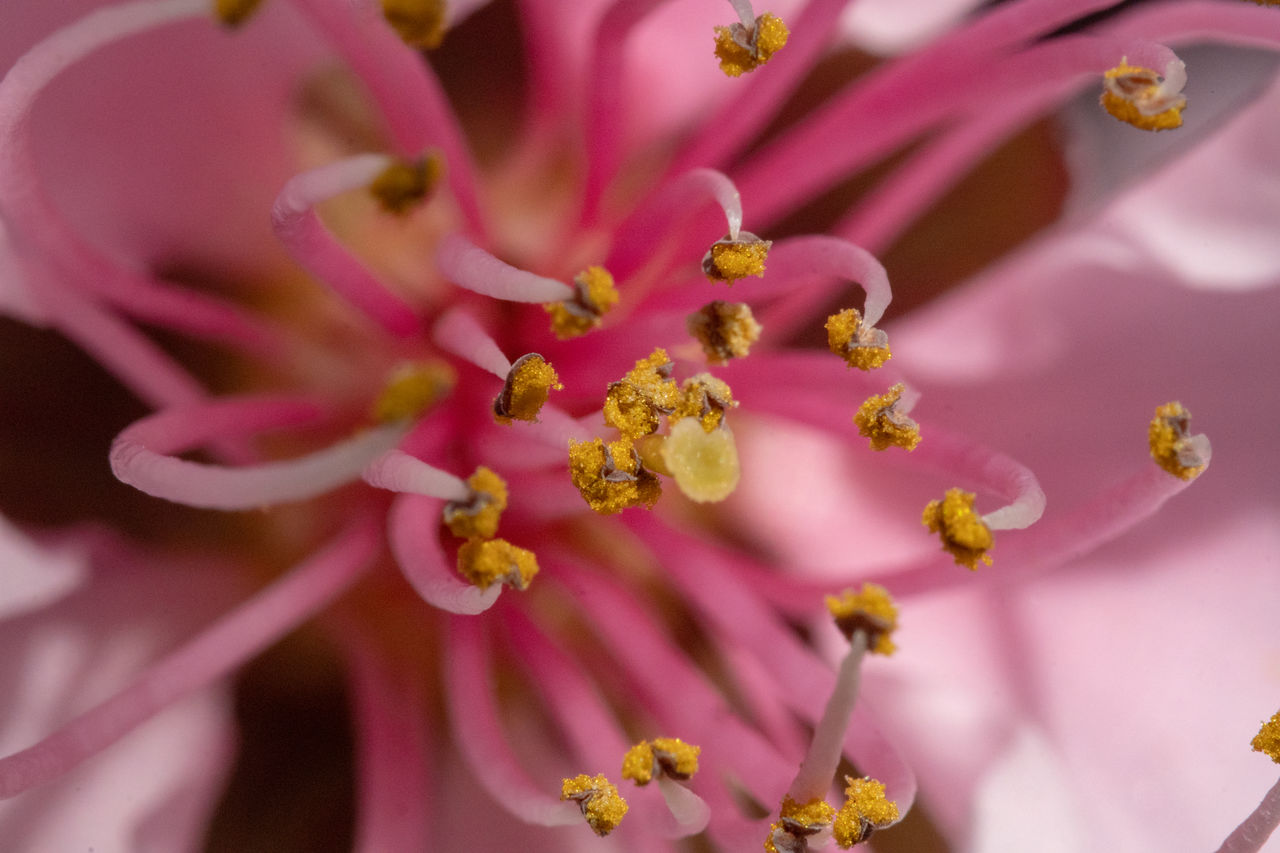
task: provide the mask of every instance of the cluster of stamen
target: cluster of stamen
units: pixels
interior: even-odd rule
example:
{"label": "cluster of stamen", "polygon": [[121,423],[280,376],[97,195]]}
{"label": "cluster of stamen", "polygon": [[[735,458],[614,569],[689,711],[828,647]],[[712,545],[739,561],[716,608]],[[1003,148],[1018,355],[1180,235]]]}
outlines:
{"label": "cluster of stamen", "polygon": [[1165,471],[1184,480],[1193,479],[1203,471],[1206,464],[1193,445],[1189,432],[1190,414],[1181,404],[1175,401],[1157,407],[1154,418],[1150,423],[1148,433],[1151,456]]}
{"label": "cluster of stamen", "polygon": [[1131,66],[1123,59],[1120,65],[1104,73],[1104,89],[1099,102],[1110,115],[1135,127],[1150,131],[1157,131],[1178,128],[1182,123],[1181,111],[1186,105],[1186,98],[1180,92],[1181,86],[1173,86],[1154,70],[1138,66]]}
{"label": "cluster of stamen", "polygon": [[772,242],[760,238],[751,232],[741,231],[735,236],[727,235],[714,243],[704,256],[702,263],[703,272],[712,282],[725,282],[731,286],[738,279],[749,277],[763,277],[765,266]]}
{"label": "cluster of stamen", "polygon": [[542,356],[536,353],[529,353],[516,360],[507,374],[502,390],[493,403],[494,418],[498,423],[509,424],[514,420],[536,422],[543,405],[547,402],[550,390],[564,389],[555,370]]}
{"label": "cluster of stamen", "polygon": [[721,69],[727,76],[736,77],[751,71],[768,62],[772,55],[784,47],[789,37],[789,31],[783,20],[767,12],[756,17],[750,26],[739,21],[727,26],[715,26],[715,52]]}
{"label": "cluster of stamen", "polygon": [[430,152],[422,157],[412,160],[398,159],[386,168],[370,183],[369,190],[385,211],[400,216],[407,215],[429,198],[439,184],[444,170],[443,157],[437,152]]}
{"label": "cluster of stamen", "polygon": [[698,340],[710,364],[716,365],[725,363],[732,359],[745,357],[749,354],[750,348],[758,339],[762,330],[760,325],[755,319],[749,305],[716,300],[705,306],[697,312],[688,316],[686,323],[689,333]]}
{"label": "cluster of stamen", "polygon": [[828,335],[828,343],[830,351],[844,359],[848,365],[865,371],[881,367],[891,356],[886,333],[879,329],[864,323],[860,311],[849,308],[828,317],[825,325]]}
{"label": "cluster of stamen", "polygon": [[990,529],[973,508],[976,495],[953,487],[947,491],[943,499],[930,502],[923,512],[922,522],[930,531],[939,534],[943,549],[953,556],[957,564],[976,571],[979,560],[989,566],[993,561],[987,552],[993,545],[993,536]]}
{"label": "cluster of stamen", "polygon": [[883,451],[894,445],[911,452],[921,440],[918,424],[904,413],[898,410],[898,404],[905,390],[904,383],[897,383],[884,395],[873,395],[862,404],[853,419],[861,435],[869,439],[872,450]]}
{"label": "cluster of stamen", "polygon": [[629,806],[613,784],[602,773],[593,777],[585,774],[562,780],[561,801],[575,801],[579,806],[583,816],[593,831],[601,837],[607,836],[618,826],[629,810]]}
{"label": "cluster of stamen", "polygon": [[444,0],[381,0],[383,16],[404,42],[413,47],[423,49],[434,49],[441,44],[446,32],[446,16],[447,8]]}
{"label": "cluster of stamen", "polygon": [[443,521],[454,535],[467,540],[458,550],[457,570],[473,585],[485,590],[494,583],[502,583],[520,590],[525,590],[538,571],[536,556],[530,551],[513,545],[505,539],[496,538],[501,516],[508,503],[508,490],[505,481],[492,470],[482,466],[467,480],[469,495],[465,500],[447,502],[442,513]]}
{"label": "cluster of stamen", "polygon": [[580,336],[599,326],[604,315],[616,305],[620,298],[611,274],[601,266],[592,266],[575,276],[573,283],[573,294],[569,299],[544,305],[544,309],[551,315],[552,330],[559,339],[564,340]]}
{"label": "cluster of stamen", "polygon": [[697,771],[700,747],[686,743],[680,739],[663,737],[648,741],[642,741],[629,749],[624,756],[622,767],[622,778],[631,780],[640,786],[645,786],[658,777],[662,776],[681,781],[689,780]]}

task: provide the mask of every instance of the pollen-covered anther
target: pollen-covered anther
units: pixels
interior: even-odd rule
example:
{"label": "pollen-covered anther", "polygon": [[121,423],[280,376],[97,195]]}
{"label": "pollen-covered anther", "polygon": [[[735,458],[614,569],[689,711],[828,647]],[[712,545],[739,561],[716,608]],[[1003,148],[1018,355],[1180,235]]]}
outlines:
{"label": "pollen-covered anther", "polygon": [[906,387],[903,383],[897,383],[884,394],[871,396],[861,405],[853,420],[861,435],[869,439],[872,450],[883,451],[894,445],[911,452],[921,441],[919,425],[904,413],[898,410],[898,404]]}
{"label": "pollen-covered anther", "polygon": [[444,170],[443,160],[439,152],[432,152],[413,160],[399,159],[383,170],[369,185],[369,191],[386,212],[402,216],[411,212],[431,195],[439,183]]}
{"label": "pollen-covered anther", "polygon": [[873,583],[864,583],[859,593],[848,589],[837,596],[825,596],[825,604],[837,627],[848,640],[852,641],[854,634],[860,632],[866,635],[868,648],[871,652],[886,655],[892,654],[897,648],[890,637],[897,627],[897,608],[885,588]]}
{"label": "pollen-covered anther", "polygon": [[1186,107],[1186,99],[1181,93],[1185,80],[1185,68],[1179,60],[1171,62],[1164,77],[1151,69],[1130,65],[1122,59],[1121,64],[1104,73],[1104,90],[1099,101],[1110,115],[1139,129],[1157,131],[1178,128],[1182,123],[1181,111]]}
{"label": "pollen-covered anther", "polygon": [[633,781],[643,787],[659,775],[682,781],[690,779],[697,771],[700,747],[686,743],[677,738],[656,738],[651,741],[642,741],[629,749],[623,758],[622,777]]}
{"label": "pollen-covered anther", "polygon": [[214,0],[214,14],[223,25],[229,28],[237,27],[246,21],[262,5],[262,0]]}
{"label": "pollen-covered anther", "polygon": [[593,777],[584,774],[562,780],[561,800],[572,800],[578,804],[584,817],[591,828],[598,836],[604,837],[616,829],[629,810],[629,806],[613,784],[602,773]]}
{"label": "pollen-covered anther", "polygon": [[496,583],[502,583],[520,590],[526,589],[539,570],[535,554],[527,549],[520,548],[503,539],[472,539],[460,546],[457,557],[457,566],[459,573],[475,586],[483,590]]}
{"label": "pollen-covered anther", "polygon": [[392,372],[381,394],[374,403],[371,415],[376,422],[383,423],[416,419],[447,395],[455,383],[456,375],[451,366],[439,361],[428,361],[419,363],[402,364]]}
{"label": "pollen-covered anther", "polygon": [[447,4],[442,0],[382,0],[382,9],[384,18],[406,44],[420,49],[434,49],[441,44],[446,33]]}
{"label": "pollen-covered anther", "polygon": [[1275,762],[1280,764],[1280,711],[1262,725],[1258,733],[1253,739],[1251,744],[1253,751],[1261,752],[1267,755]]}
{"label": "pollen-covered anther", "polygon": [[712,244],[702,261],[703,273],[712,281],[722,281],[731,285],[738,279],[752,276],[763,277],[765,270],[765,265],[772,242],[763,240],[756,235],[746,231],[740,231],[736,238],[728,235]]}
{"label": "pollen-covered anther", "polygon": [[1175,401],[1157,407],[1154,418],[1150,423],[1148,434],[1151,456],[1165,471],[1184,480],[1195,479],[1207,465],[1195,446],[1194,436],[1189,434],[1190,412],[1179,403]]}
{"label": "pollen-covered anther", "polygon": [[790,796],[786,796],[782,801],[779,820],[771,824],[769,832],[764,843],[764,849],[770,853],[806,853],[809,849],[809,839],[830,830],[837,810],[822,799],[816,799],[801,804]]}
{"label": "pollen-covered anther", "polygon": [[931,531],[939,534],[943,549],[953,555],[957,564],[976,571],[979,560],[988,565],[993,561],[987,552],[993,545],[993,536],[989,528],[973,508],[976,495],[953,487],[947,491],[943,499],[930,502],[923,512],[923,524]]}
{"label": "pollen-covered anther", "polygon": [[540,411],[548,399],[550,391],[563,389],[556,371],[542,356],[536,353],[529,353],[516,360],[507,374],[502,391],[495,399],[493,405],[494,420],[507,425],[514,420],[536,422]]}
{"label": "pollen-covered anther", "polygon": [[750,348],[759,338],[762,328],[753,316],[750,306],[744,303],[732,303],[718,300],[710,303],[687,318],[686,325],[690,334],[697,339],[711,364],[722,364],[732,359],[748,356]]}
{"label": "pollen-covered anther", "polygon": [[709,433],[722,424],[725,411],[738,406],[727,383],[708,373],[700,373],[685,380],[681,388],[680,401],[670,415],[671,422],[686,418],[697,419],[704,431]]}
{"label": "pollen-covered anther", "polygon": [[601,514],[615,514],[625,509],[643,504],[650,509],[661,496],[661,486],[656,477],[644,467],[631,441],[625,438],[608,444],[598,438],[589,442],[569,440],[569,463],[572,482],[592,509]]}
{"label": "pollen-covered anther", "polygon": [[772,13],[765,12],[755,18],[750,26],[740,22],[715,27],[715,52],[721,69],[727,76],[736,77],[751,71],[768,62],[771,57],[785,46],[790,33],[784,22]]}
{"label": "pollen-covered anther", "polygon": [[863,323],[861,312],[851,308],[829,316],[825,325],[828,335],[829,350],[844,359],[849,366],[865,370],[878,368],[891,358],[887,335],[881,330]]}
{"label": "pollen-covered anther", "polygon": [[603,410],[604,423],[617,428],[624,437],[635,439],[655,432],[659,427],[661,415],[670,414],[681,402],[680,389],[672,378],[673,364],[664,349],[656,348],[647,358],[637,361],[634,366],[622,379],[609,385]]}
{"label": "pollen-covered anther", "polygon": [[478,538],[489,539],[496,535],[502,513],[506,508],[508,500],[508,490],[505,481],[489,468],[481,466],[466,480],[471,493],[466,501],[448,501],[443,510],[443,520],[455,537],[464,538]]}
{"label": "pollen-covered anther", "polygon": [[846,776],[846,801],[836,814],[833,825],[833,837],[840,849],[848,849],[867,840],[874,830],[883,828],[899,820],[899,810],[895,802],[887,800],[885,796],[885,785],[868,777],[857,779]]}
{"label": "pollen-covered anther", "polygon": [[552,329],[558,339],[565,340],[580,336],[599,326],[604,315],[616,305],[620,299],[612,275],[601,266],[592,266],[577,275],[573,282],[574,293],[571,298],[558,302],[544,304],[544,309],[551,315]]}

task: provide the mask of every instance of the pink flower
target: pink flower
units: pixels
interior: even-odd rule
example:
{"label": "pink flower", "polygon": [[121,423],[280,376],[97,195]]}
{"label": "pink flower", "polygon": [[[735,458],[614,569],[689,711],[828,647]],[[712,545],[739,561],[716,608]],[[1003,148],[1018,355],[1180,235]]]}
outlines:
{"label": "pink flower", "polygon": [[[1269,48],[1280,42],[1280,12],[1230,0],[1158,3],[1088,21],[1116,3],[1019,0],[959,21],[972,4],[934,2],[911,14],[820,0],[765,9],[692,3],[450,4],[315,0],[215,6],[238,25],[218,26],[205,0],[135,0],[11,10],[0,93],[0,308],[71,339],[152,411],[120,429],[108,456],[115,475],[142,493],[204,511],[199,543],[166,541],[159,501],[78,513],[121,521],[154,543],[139,546],[91,527],[35,536],[0,528],[13,595],[0,614],[8,647],[0,824],[25,847],[187,848],[228,816],[216,801],[231,755],[227,678],[305,624],[289,664],[334,657],[345,674],[354,742],[354,845],[362,849],[666,849],[693,835],[722,850],[847,845],[908,817],[956,849],[1203,849],[1228,835],[1275,773],[1247,749],[1250,725],[1274,711],[1275,479],[1271,398],[1250,381],[1270,363],[1278,254],[1263,224],[1274,218],[1274,90],[1247,107],[1244,75],[1205,93],[1169,46],[1195,40]],[[889,273],[876,259],[1002,140],[1082,91],[1105,131],[1075,119],[1075,215],[962,286],[878,330],[890,298]],[[824,56],[839,73],[846,39],[903,54],[820,96],[801,121],[776,120]],[[916,141],[870,192],[822,194]],[[41,488],[75,490],[77,471],[42,458]],[[1162,167],[1147,157],[1165,135],[1176,140]],[[1088,162],[1130,148],[1125,169]],[[825,321],[831,353],[811,348]]]}

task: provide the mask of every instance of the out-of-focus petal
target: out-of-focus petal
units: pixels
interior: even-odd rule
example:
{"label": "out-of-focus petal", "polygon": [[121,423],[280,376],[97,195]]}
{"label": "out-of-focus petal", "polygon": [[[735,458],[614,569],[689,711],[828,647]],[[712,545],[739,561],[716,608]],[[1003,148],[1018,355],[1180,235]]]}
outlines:
{"label": "out-of-focus petal", "polygon": [[86,567],[83,555],[69,548],[46,548],[33,541],[4,518],[0,517],[0,595],[0,621],[50,605],[77,588],[85,578]]}
{"label": "out-of-focus petal", "polygon": [[878,55],[895,55],[913,49],[942,34],[956,22],[981,4],[980,0],[861,0],[852,4],[842,20],[842,27],[856,47]]}

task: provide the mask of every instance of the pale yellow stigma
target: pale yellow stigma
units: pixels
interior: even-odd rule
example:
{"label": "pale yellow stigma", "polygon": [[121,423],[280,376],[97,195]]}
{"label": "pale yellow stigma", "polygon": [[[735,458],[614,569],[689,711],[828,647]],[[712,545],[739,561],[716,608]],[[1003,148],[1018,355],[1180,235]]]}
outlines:
{"label": "pale yellow stigma", "polygon": [[382,393],[375,402],[372,411],[372,416],[375,421],[382,423],[416,419],[451,391],[455,380],[455,372],[446,364],[438,360],[400,365],[393,371]]}
{"label": "pale yellow stigma", "polygon": [[754,70],[769,61],[773,54],[784,47],[789,37],[789,31],[783,20],[767,12],[756,17],[753,26],[749,28],[738,21],[728,26],[715,26],[715,52],[721,69],[727,76],[736,77]]}
{"label": "pale yellow stigma", "polygon": [[629,806],[613,784],[602,773],[593,777],[582,774],[572,778],[567,778],[562,781],[561,800],[572,800],[577,802],[587,823],[598,836],[604,837],[616,829],[629,810]]}
{"label": "pale yellow stigma", "polygon": [[633,781],[643,787],[659,775],[682,781],[690,779],[697,771],[700,747],[686,743],[677,738],[657,738],[652,741],[643,741],[630,748],[624,756],[622,768],[622,777]]}
{"label": "pale yellow stigma", "polygon": [[990,530],[973,508],[976,495],[957,488],[947,490],[944,499],[930,502],[923,512],[923,524],[931,531],[939,534],[943,549],[953,555],[957,564],[976,571],[979,560],[988,565],[993,562],[987,552],[993,545],[993,537]]}
{"label": "pale yellow stigma", "polygon": [[504,583],[519,590],[526,589],[539,570],[536,557],[533,552],[515,546],[503,539],[472,539],[460,546],[457,557],[457,569],[470,583],[483,590],[495,583]]}
{"label": "pale yellow stigma", "polygon": [[782,801],[779,820],[771,824],[769,833],[764,843],[764,849],[770,853],[790,853],[790,851],[807,849],[802,839],[818,834],[831,826],[836,813],[835,808],[819,798],[802,804],[787,795]]}
{"label": "pale yellow stigma", "polygon": [[697,418],[684,418],[672,423],[668,434],[661,443],[659,450],[663,464],[685,496],[698,503],[711,503],[725,500],[736,488],[740,480],[741,468],[733,433],[726,426],[707,432]]}
{"label": "pale yellow stigma", "polygon": [[1150,131],[1158,131],[1179,128],[1182,124],[1181,111],[1186,107],[1186,98],[1177,91],[1168,91],[1164,78],[1152,69],[1129,65],[1123,59],[1120,64],[1104,73],[1104,90],[1099,102],[1110,115],[1137,128]]}
{"label": "pale yellow stigma", "polygon": [[750,306],[744,303],[731,303],[717,300],[710,303],[697,312],[688,316],[686,323],[689,333],[699,341],[710,364],[722,364],[732,359],[748,356],[750,348],[758,339],[762,329],[754,318]]}
{"label": "pale yellow stigma", "polygon": [[752,276],[759,277],[764,276],[766,260],[772,243],[761,239],[750,232],[741,231],[736,239],[727,236],[715,242],[704,256],[702,266],[705,275],[712,281],[722,281],[731,285],[738,279]]}
{"label": "pale yellow stigma", "polygon": [[1267,755],[1276,763],[1280,763],[1280,713],[1276,713],[1270,720],[1263,724],[1260,730],[1251,743],[1253,751],[1261,752]]}
{"label": "pale yellow stigma", "polygon": [[442,157],[435,151],[415,160],[397,160],[381,172],[370,184],[369,191],[385,211],[400,216],[408,214],[429,197],[439,183],[444,167]]}
{"label": "pale yellow stigma", "polygon": [[616,305],[620,299],[612,276],[603,267],[593,266],[574,277],[574,296],[564,301],[544,304],[544,308],[551,316],[552,330],[559,339],[564,340],[580,336],[599,326],[604,315]]}
{"label": "pale yellow stigma", "polygon": [[661,486],[656,477],[642,465],[631,441],[625,438],[607,444],[598,438],[589,442],[569,441],[569,463],[572,482],[592,509],[601,514],[615,514],[625,509],[643,504],[650,509],[661,496]]}
{"label": "pale yellow stigma", "polygon": [[214,0],[214,14],[223,25],[229,28],[234,28],[240,25],[250,17],[260,6],[263,0]]}
{"label": "pale yellow stigma", "polygon": [[384,17],[405,43],[416,48],[433,49],[441,44],[446,32],[446,3],[441,0],[382,0],[382,8]]}
{"label": "pale yellow stigma", "polygon": [[848,589],[838,596],[825,596],[825,604],[837,627],[850,642],[857,631],[866,634],[868,649],[873,653],[891,655],[897,648],[890,637],[897,627],[897,608],[885,588],[874,583],[864,583],[859,593]]}
{"label": "pale yellow stigma", "polygon": [[501,515],[508,503],[508,491],[506,482],[489,468],[481,466],[466,480],[472,495],[464,502],[448,502],[443,509],[443,518],[453,535],[462,538],[478,538],[489,539],[496,535]]}
{"label": "pale yellow stigma", "polygon": [[856,367],[864,371],[881,367],[891,356],[887,336],[882,330],[863,324],[861,313],[851,307],[828,317],[825,327],[827,331],[829,348],[832,353],[843,358],[850,367]]}
{"label": "pale yellow stigma", "polygon": [[1191,414],[1181,404],[1175,401],[1157,407],[1154,419],[1150,422],[1148,434],[1151,456],[1163,470],[1184,480],[1194,479],[1206,468],[1205,464],[1191,443],[1188,432]]}
{"label": "pale yellow stigma", "polygon": [[530,422],[536,422],[541,409],[548,399],[550,390],[564,389],[555,370],[540,354],[530,353],[521,357],[514,362],[506,377],[503,388],[493,405],[494,418],[498,423],[510,424],[513,419]]}
{"label": "pale yellow stigma", "polygon": [[905,384],[897,383],[885,394],[872,396],[861,405],[853,420],[861,435],[869,439],[873,450],[882,451],[892,446],[900,447],[908,451],[914,450],[921,440],[918,424],[906,415],[897,411],[896,407],[905,389]]}
{"label": "pale yellow stigma", "polygon": [[840,849],[848,849],[867,840],[875,829],[883,828],[898,820],[899,812],[896,803],[885,799],[885,785],[869,777],[860,779],[846,777],[846,802],[836,814],[833,825],[833,837]]}
{"label": "pale yellow stigma", "polygon": [[658,430],[661,415],[671,413],[681,401],[679,388],[671,377],[673,365],[664,349],[658,347],[646,358],[638,361],[622,380],[610,384],[603,409],[605,423],[616,428],[626,437],[635,439]]}

